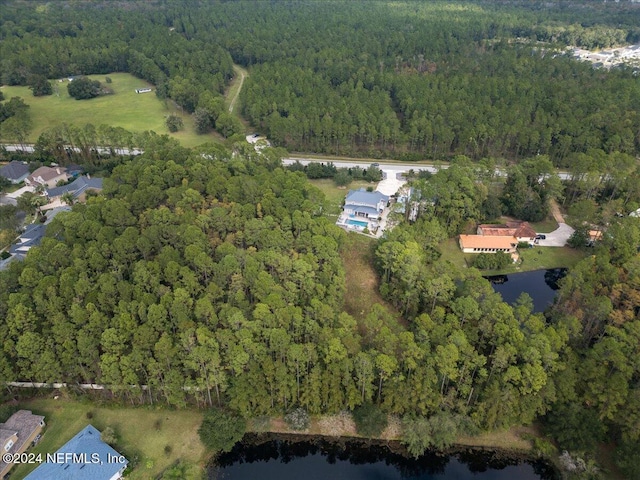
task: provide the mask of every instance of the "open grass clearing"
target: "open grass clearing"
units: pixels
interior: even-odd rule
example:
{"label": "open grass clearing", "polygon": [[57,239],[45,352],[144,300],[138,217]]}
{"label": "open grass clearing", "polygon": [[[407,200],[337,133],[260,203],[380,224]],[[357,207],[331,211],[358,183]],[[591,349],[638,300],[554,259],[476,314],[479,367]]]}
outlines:
{"label": "open grass clearing", "polygon": [[[29,113],[33,123],[33,128],[28,140],[34,143],[43,131],[64,123],[81,127],[89,123],[95,126],[103,124],[120,127],[132,132],[153,131],[159,134],[168,134],[176,138],[186,147],[196,146],[207,142],[217,141],[218,137],[212,134],[200,135],[195,133],[193,117],[176,106],[174,102],[157,98],[154,92],[137,94],[134,89],[154,86],[127,73],[113,73],[105,75],[88,75],[92,79],[97,80],[114,91],[113,95],[100,96],[89,100],[76,100],[69,96],[67,89],[68,81],[52,80],[55,94],[48,96],[34,97],[27,86],[3,86],[1,90],[7,99],[18,95],[30,106]],[[170,114],[175,114],[181,117],[184,123],[183,130],[170,134],[165,124],[165,117]],[[111,77],[112,83],[106,83],[105,77]]]}
{"label": "open grass clearing", "polygon": [[481,271],[486,275],[501,275],[538,270],[544,269],[565,268],[571,268],[588,255],[584,251],[576,250],[569,247],[536,247],[527,249],[519,249],[520,258],[520,262],[509,266],[504,269]]}
{"label": "open grass clearing", "polygon": [[[202,413],[194,410],[182,410],[174,411],[151,407],[133,408],[98,406],[70,399],[59,398],[57,399],[36,399],[22,403],[19,407],[31,410],[36,414],[44,415],[47,426],[39,444],[28,452],[37,453],[53,453],[89,423],[101,431],[108,426],[114,429],[119,440],[114,448],[131,462],[133,454],[138,456],[137,465],[127,477],[132,480],[155,479],[162,471],[180,459],[192,466],[192,470],[201,470],[206,460],[205,448],[200,441],[197,430],[202,420]],[[36,467],[33,465],[20,465],[12,469],[12,480],[20,480]],[[165,446],[170,446],[170,453],[165,452]]]}
{"label": "open grass clearing", "polygon": [[379,292],[379,278],[373,266],[373,250],[376,240],[369,237],[352,232],[348,232],[340,249],[340,253],[346,272],[346,286],[344,310],[355,318],[358,322],[362,331],[366,330],[364,323],[374,304],[382,305],[395,321],[388,326],[393,331],[397,331],[399,326],[405,327],[400,316],[391,305],[384,301]]}
{"label": "open grass clearing", "polygon": [[526,437],[540,436],[539,432],[532,427],[516,426],[506,430],[500,430],[483,433],[473,436],[461,436],[457,438],[456,444],[465,446],[480,447],[490,449],[495,448],[499,449],[523,451],[531,451],[532,445],[530,441],[525,439]]}
{"label": "open grass clearing", "polygon": [[551,215],[545,219],[539,222],[529,222],[533,229],[538,233],[548,233],[553,231],[558,228],[558,223]]}

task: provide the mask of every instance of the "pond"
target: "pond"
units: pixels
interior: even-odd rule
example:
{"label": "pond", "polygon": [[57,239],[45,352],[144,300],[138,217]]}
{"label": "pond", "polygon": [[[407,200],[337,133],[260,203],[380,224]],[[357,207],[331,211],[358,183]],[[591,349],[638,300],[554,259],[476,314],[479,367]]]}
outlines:
{"label": "pond", "polygon": [[564,277],[567,272],[567,268],[559,268],[555,269],[541,270],[505,275],[501,275],[485,277],[491,282],[495,291],[501,294],[504,301],[513,305],[517,299],[522,293],[526,293],[532,298],[534,306],[534,312],[543,312],[546,308],[552,304],[558,289],[558,281]]}
{"label": "pond", "polygon": [[409,459],[395,452],[386,444],[371,444],[361,441],[331,441],[317,438],[312,440],[292,443],[288,441],[271,439],[262,443],[245,442],[237,444],[231,453],[221,455],[217,460],[217,467],[210,467],[208,478],[212,480],[292,480],[296,479],[311,480],[370,480],[379,479],[390,480],[401,479],[424,480],[555,480],[555,473],[550,467],[540,462],[505,457],[494,452],[467,451],[452,455],[428,453],[417,459]]}

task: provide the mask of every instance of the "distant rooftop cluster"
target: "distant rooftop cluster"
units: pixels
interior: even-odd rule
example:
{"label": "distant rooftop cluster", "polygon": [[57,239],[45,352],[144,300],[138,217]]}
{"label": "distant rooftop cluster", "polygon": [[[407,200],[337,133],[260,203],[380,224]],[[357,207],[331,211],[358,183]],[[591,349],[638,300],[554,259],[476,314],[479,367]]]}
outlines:
{"label": "distant rooftop cluster", "polygon": [[571,49],[573,55],[579,59],[590,62],[595,66],[608,69],[620,65],[627,64],[640,67],[640,44],[597,51],[592,51],[576,48]]}

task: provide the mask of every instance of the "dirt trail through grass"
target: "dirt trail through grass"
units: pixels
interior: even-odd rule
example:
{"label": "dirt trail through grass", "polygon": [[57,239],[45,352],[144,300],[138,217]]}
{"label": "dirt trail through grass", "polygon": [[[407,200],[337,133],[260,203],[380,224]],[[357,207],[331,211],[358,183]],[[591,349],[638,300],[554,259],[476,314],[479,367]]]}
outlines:
{"label": "dirt trail through grass", "polygon": [[233,111],[238,99],[245,79],[248,74],[246,70],[241,67],[237,65],[234,65],[233,68],[236,73],[236,78],[233,80],[228,92],[227,93],[227,98],[231,98],[228,109],[230,113]]}
{"label": "dirt trail through grass", "polygon": [[550,206],[551,212],[556,222],[561,223],[565,223],[564,218],[561,213],[558,205],[556,201],[555,200],[551,200],[550,202]]}

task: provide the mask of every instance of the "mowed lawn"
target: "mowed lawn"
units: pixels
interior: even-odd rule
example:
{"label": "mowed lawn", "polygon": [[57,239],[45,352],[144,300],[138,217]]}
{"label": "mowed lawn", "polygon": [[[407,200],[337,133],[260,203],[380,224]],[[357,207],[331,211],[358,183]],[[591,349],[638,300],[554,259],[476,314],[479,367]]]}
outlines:
{"label": "mowed lawn", "polygon": [[[35,142],[43,131],[65,123],[77,126],[83,126],[90,123],[96,126],[103,124],[120,127],[132,132],[154,131],[159,134],[168,134],[180,140],[181,144],[187,147],[199,145],[203,143],[217,141],[217,137],[212,134],[200,135],[195,134],[193,119],[191,115],[184,113],[170,100],[165,101],[157,98],[154,92],[139,94],[135,92],[135,88],[154,87],[150,84],[127,73],[114,73],[106,75],[90,75],[89,78],[97,80],[114,91],[114,95],[108,95],[86,100],[76,100],[69,96],[67,88],[68,81],[61,82],[53,79],[54,94],[49,96],[34,97],[29,87],[17,86],[4,86],[0,89],[4,94],[6,99],[17,96],[21,97],[30,107],[29,111],[33,124],[33,129],[28,140]],[[170,133],[165,124],[166,116],[173,113],[183,117],[184,129],[176,133]],[[108,75],[113,83],[107,84],[105,80]]]}
{"label": "mowed lawn", "polygon": [[[118,440],[114,448],[131,462],[135,455],[137,465],[127,478],[134,480],[155,479],[168,467],[180,460],[191,466],[191,472],[198,473],[192,478],[200,478],[206,459],[205,451],[197,433],[202,419],[202,413],[194,410],[166,410],[149,407],[142,408],[103,407],[68,399],[36,399],[20,404],[21,408],[32,410],[36,414],[44,415],[47,426],[39,444],[28,452],[47,454],[53,453],[89,423],[101,431],[108,426],[115,430]],[[36,467],[32,465],[20,465],[12,469],[12,480],[20,480]]]}

